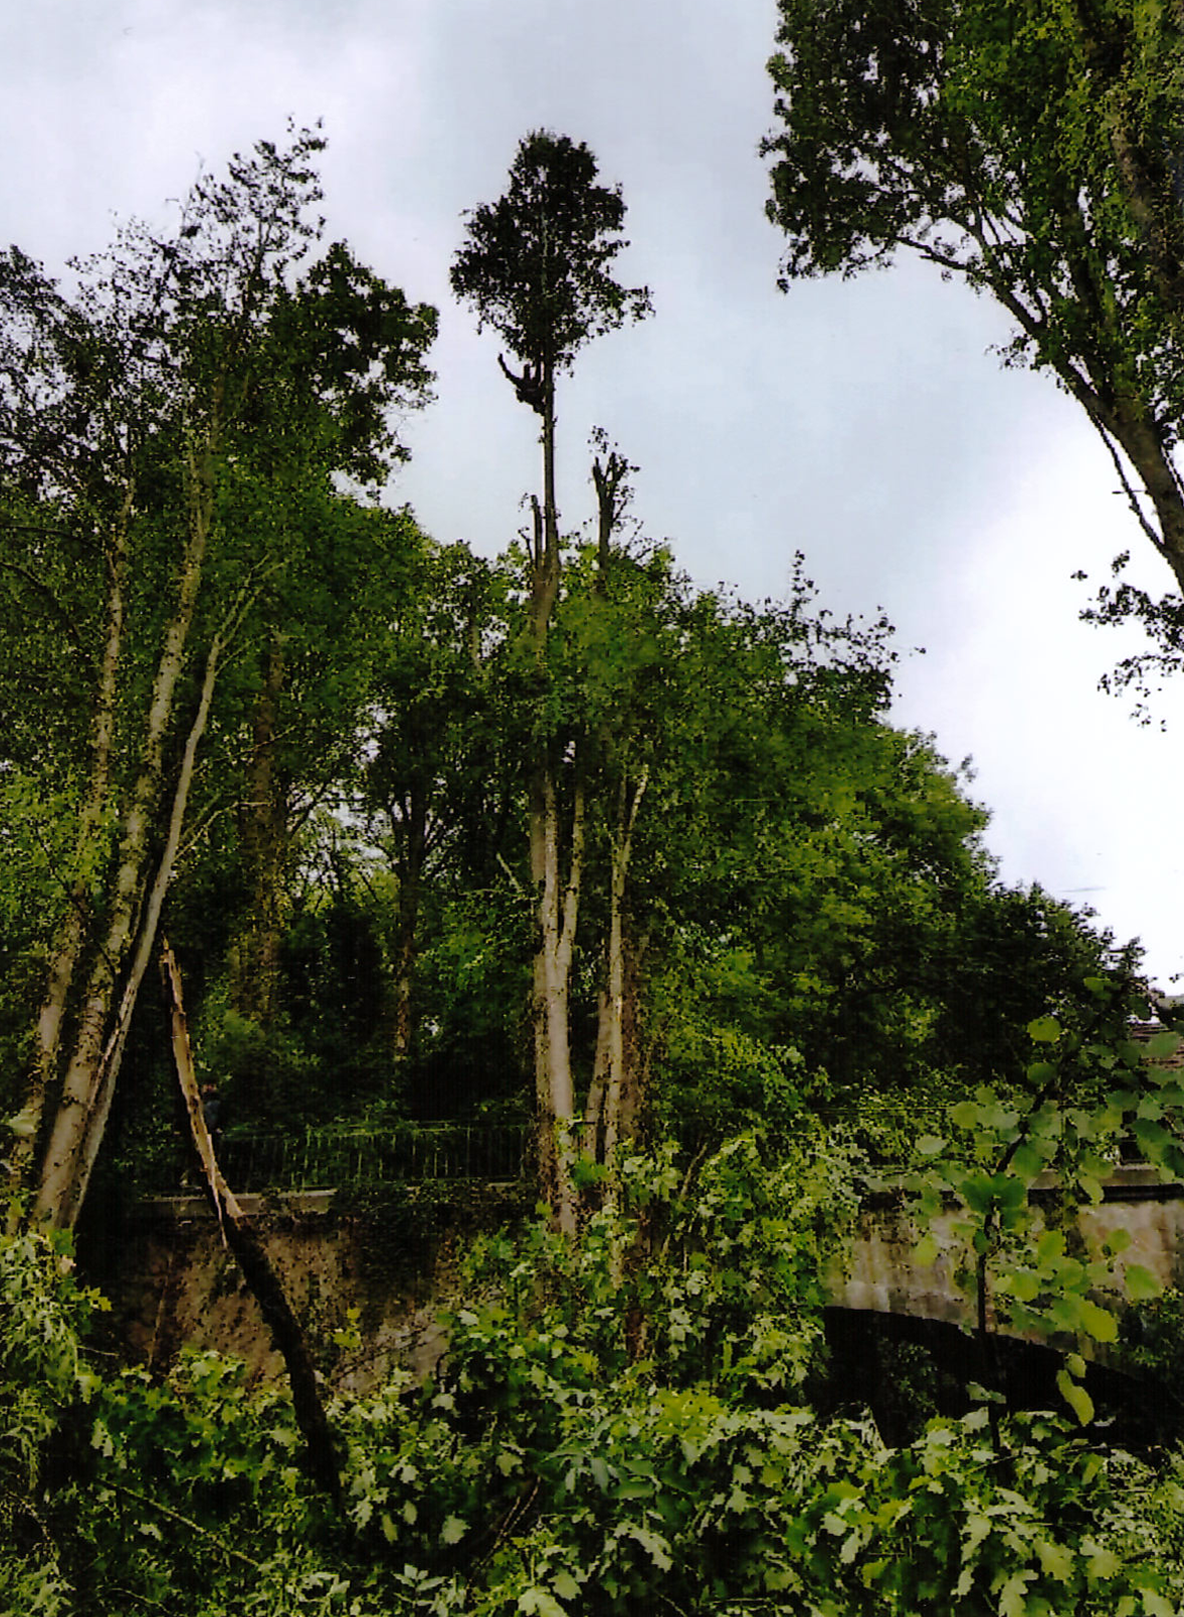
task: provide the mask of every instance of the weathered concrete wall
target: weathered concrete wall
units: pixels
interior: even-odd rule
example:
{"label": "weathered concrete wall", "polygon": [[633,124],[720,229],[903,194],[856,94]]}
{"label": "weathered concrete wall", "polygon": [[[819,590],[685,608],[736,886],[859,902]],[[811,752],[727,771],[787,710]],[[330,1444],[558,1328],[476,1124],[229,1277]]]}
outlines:
{"label": "weathered concrete wall", "polygon": [[[344,1390],[364,1391],[400,1365],[421,1376],[435,1365],[446,1343],[439,1316],[457,1294],[459,1263],[475,1235],[526,1209],[521,1186],[481,1186],[467,1203],[417,1205],[413,1195],[398,1208],[352,1214],[328,1191],[241,1200],[256,1222],[293,1305],[320,1357],[327,1379]],[[135,1359],[156,1367],[168,1363],[182,1344],[214,1348],[244,1359],[252,1377],[270,1378],[284,1372],[263,1320],[203,1199],[195,1195],[145,1203],[125,1230],[107,1289],[114,1304],[112,1327],[119,1345]],[[963,1256],[951,1230],[953,1211],[937,1222],[938,1260],[926,1267],[915,1262],[916,1237],[899,1197],[884,1192],[863,1210],[851,1250],[830,1279],[833,1304],[847,1309],[903,1314],[973,1327],[972,1305],[955,1278]],[[1147,1169],[1125,1169],[1109,1183],[1105,1204],[1082,1214],[1080,1230],[1086,1248],[1095,1250],[1114,1229],[1124,1228],[1133,1238],[1120,1263],[1139,1263],[1166,1285],[1184,1288],[1184,1186],[1163,1186]],[[357,1310],[362,1350],[341,1349],[332,1338],[349,1324],[350,1310]]]}
{"label": "weathered concrete wall", "polygon": [[[436,1364],[446,1342],[439,1316],[456,1293],[461,1258],[479,1228],[492,1226],[516,1207],[516,1193],[485,1186],[480,1206],[416,1209],[413,1200],[393,1221],[379,1210],[357,1217],[335,1210],[333,1191],[239,1200],[255,1224],[329,1382],[343,1390],[365,1391],[400,1366],[422,1376]],[[251,1380],[282,1376],[284,1363],[203,1197],[160,1198],[143,1205],[122,1232],[119,1260],[105,1286],[113,1306],[110,1328],[118,1344],[134,1361],[161,1368],[183,1345],[216,1349],[245,1361]],[[350,1310],[356,1310],[362,1349],[341,1348],[332,1338],[350,1324]]]}
{"label": "weathered concrete wall", "polygon": [[[974,1321],[971,1299],[957,1281],[958,1268],[966,1263],[965,1247],[951,1231],[959,1215],[952,1210],[935,1221],[932,1230],[938,1246],[938,1259],[931,1267],[918,1264],[914,1255],[918,1232],[910,1222],[901,1200],[885,1192],[861,1212],[857,1235],[844,1270],[834,1275],[831,1292],[836,1305],[853,1309],[911,1315],[973,1327]],[[1165,1286],[1184,1287],[1184,1186],[1162,1184],[1153,1170],[1143,1167],[1120,1168],[1106,1185],[1103,1204],[1083,1210],[1077,1227],[1086,1253],[1098,1254],[1105,1239],[1121,1228],[1132,1238],[1129,1246],[1116,1263],[1117,1273],[1128,1263],[1142,1265]],[[1039,1204],[1043,1187],[1038,1180],[1034,1200]]]}

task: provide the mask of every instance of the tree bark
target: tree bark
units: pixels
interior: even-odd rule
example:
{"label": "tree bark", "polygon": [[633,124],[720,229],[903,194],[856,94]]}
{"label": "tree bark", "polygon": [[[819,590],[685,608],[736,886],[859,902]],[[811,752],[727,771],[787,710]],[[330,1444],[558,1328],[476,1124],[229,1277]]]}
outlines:
{"label": "tree bark", "polygon": [[91,905],[84,869],[94,859],[97,839],[109,796],[119,674],[125,624],[128,557],[128,528],[135,486],[129,481],[105,555],[107,578],[104,640],[91,714],[89,779],[79,818],[67,908],[54,943],[45,995],[38,1016],[34,1059],[23,1114],[26,1132],[15,1140],[10,1162],[10,1182],[16,1187],[23,1187],[32,1167],[44,1119],[46,1098],[56,1083],[63,1025],[84,942]]}
{"label": "tree bark", "polygon": [[627,1138],[636,1122],[638,1103],[636,1005],[631,1003],[636,994],[635,973],[629,970],[625,910],[633,832],[648,780],[648,770],[643,768],[632,790],[624,779],[619,786],[616,823],[611,840],[610,898],[609,924],[604,953],[604,983],[599,997],[596,1066],[585,1112],[586,1149],[610,1165],[622,1139]]}
{"label": "tree bark", "polygon": [[174,1064],[196,1152],[200,1161],[207,1192],[227,1244],[232,1251],[285,1360],[292,1392],[295,1414],[306,1445],[310,1473],[341,1515],[345,1510],[339,1463],[337,1438],[326,1413],[303,1332],[264,1247],[222,1175],[205,1121],[190,1047],[179,970],[167,940],[162,944],[161,965],[170,1011]]}
{"label": "tree bark", "polygon": [[89,1098],[85,1130],[81,1140],[69,1194],[60,1207],[56,1221],[67,1227],[73,1227],[81,1210],[103,1138],[137,999],[155,944],[164,901],[172,876],[180,846],[199,745],[207,724],[223,647],[217,637],[209,652],[198,707],[188,735],[174,790],[166,841],[138,928],[136,947],[113,1030],[106,1043]]}
{"label": "tree bark", "polygon": [[[570,971],[583,872],[584,790],[576,757],[566,871],[564,875],[556,741],[551,735],[536,736],[528,783],[528,809],[531,873],[536,895],[536,946],[533,967],[533,1005],[536,1100],[538,1111],[540,1176],[557,1227],[568,1236],[576,1232],[576,1198],[572,1174],[574,1110],[568,1019]],[[548,359],[541,365],[542,393],[543,498],[541,511],[535,502],[534,543],[531,562],[530,637],[540,676],[544,676],[547,636],[559,593],[561,562],[555,488],[555,391],[553,366]]]}
{"label": "tree bark", "polygon": [[271,1026],[278,1008],[279,968],[283,924],[282,893],[288,846],[288,799],[277,769],[276,750],[279,708],[286,677],[286,663],[282,633],[274,632],[263,649],[262,683],[254,709],[251,759],[248,767],[246,801],[242,804],[239,822],[247,911],[231,950],[231,1005],[237,1013],[265,1030]]}
{"label": "tree bark", "polygon": [[135,938],[140,907],[148,884],[151,834],[162,787],[165,738],[172,719],[200,585],[213,516],[213,441],[209,436],[198,446],[191,446],[188,461],[189,530],[181,567],[176,605],[166,630],[150,698],[136,779],[125,807],[116,870],[111,886],[105,930],[96,951],[50,1135],[44,1152],[35,1209],[37,1219],[67,1228],[78,1213],[77,1180],[83,1166],[92,1110],[100,1090],[104,1047],[111,1025],[119,981]]}
{"label": "tree bark", "polygon": [[405,813],[401,825],[403,849],[397,864],[398,894],[395,943],[393,1052],[397,1063],[407,1059],[412,1039],[412,994],[418,947],[419,913],[424,871],[428,848],[428,810],[430,791],[428,783],[421,779],[413,779],[404,804]]}

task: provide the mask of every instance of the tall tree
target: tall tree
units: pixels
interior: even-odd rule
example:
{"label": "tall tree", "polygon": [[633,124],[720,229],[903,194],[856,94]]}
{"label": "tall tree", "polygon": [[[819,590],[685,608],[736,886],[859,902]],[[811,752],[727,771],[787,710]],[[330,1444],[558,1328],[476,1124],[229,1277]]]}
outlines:
{"label": "tall tree", "polygon": [[[770,215],[789,238],[782,281],[885,264],[903,247],[996,300],[1015,323],[1008,359],[1049,371],[1082,407],[1108,447],[1141,530],[1184,587],[1184,487],[1176,457],[1184,398],[1184,105],[1179,94],[1184,48],[1179,7],[1131,0],[890,0],[779,0],[778,50],[770,62],[780,128],[763,143],[772,163]],[[1159,616],[1161,632],[1177,643],[1178,612]],[[1139,613],[1154,632],[1155,612]]]}
{"label": "tall tree", "polygon": [[[504,339],[523,370],[516,372],[499,360],[519,399],[541,417],[542,497],[533,496],[528,562],[528,621],[523,645],[544,681],[548,632],[559,596],[562,564],[555,482],[555,380],[590,339],[650,312],[648,289],[622,287],[611,275],[613,261],[626,244],[621,235],[625,208],[619,189],[597,184],[597,163],[588,146],[540,129],[523,138],[511,166],[509,189],[496,203],[482,205],[468,214],[467,240],[454,261],[450,280],[456,295],[476,308],[479,328],[490,324]],[[575,1212],[568,1139],[576,1114],[569,1045],[568,1002],[586,836],[586,789],[578,746],[574,757],[566,838],[563,833],[560,781],[567,741],[548,723],[546,704],[540,702],[528,771],[528,805],[532,879],[537,897],[538,942],[535,955],[533,997],[536,1085],[544,1182],[560,1227],[574,1230]]]}
{"label": "tall tree", "polygon": [[391,945],[394,995],[391,1044],[396,1063],[405,1061],[413,1041],[412,999],[425,889],[445,862],[460,865],[459,828],[476,806],[484,839],[493,843],[492,829],[481,811],[486,807],[484,787],[494,745],[487,693],[487,640],[502,638],[492,622],[497,586],[493,570],[462,545],[443,547],[426,544],[416,570],[416,585],[387,623],[373,692],[368,743],[359,789],[359,808],[396,881]]}
{"label": "tall tree", "polygon": [[[66,901],[50,956],[17,1164],[22,1176],[41,1145],[37,1215],[65,1227],[76,1220],[103,1132],[131,1019],[188,818],[203,736],[232,724],[215,704],[229,665],[275,640],[265,603],[288,565],[309,504],[333,502],[335,476],[372,482],[398,450],[386,413],[391,402],[423,393],[422,355],[435,326],[432,310],[411,311],[339,245],[303,269],[320,227],[309,215],[320,195],[313,163],[324,142],[306,131],[283,150],[268,141],[192,190],[174,238],[161,242],[143,225],[126,229],[109,255],[79,269],[79,290],[68,298],[15,248],[0,261],[0,497],[8,530],[25,545],[24,577],[44,554],[51,586],[63,577],[85,605],[62,727],[76,732],[62,786],[74,826],[74,855],[62,878]],[[70,579],[69,555],[83,557],[82,584]],[[71,598],[45,603],[55,618]]]}

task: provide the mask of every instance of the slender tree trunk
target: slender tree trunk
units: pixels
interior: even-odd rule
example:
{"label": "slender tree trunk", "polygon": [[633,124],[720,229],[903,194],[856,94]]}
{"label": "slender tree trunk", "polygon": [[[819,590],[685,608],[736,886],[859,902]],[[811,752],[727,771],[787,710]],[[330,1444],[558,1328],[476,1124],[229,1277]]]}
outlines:
{"label": "slender tree trunk", "polygon": [[89,886],[81,873],[95,858],[102,819],[108,803],[120,667],[125,623],[128,556],[128,529],[135,486],[129,481],[105,556],[107,576],[104,642],[92,707],[89,779],[79,818],[68,904],[51,956],[46,992],[38,1017],[35,1055],[23,1116],[27,1132],[16,1140],[11,1157],[10,1178],[15,1185],[23,1185],[32,1167],[45,1112],[46,1098],[56,1084],[63,1024],[86,936],[90,910]]}
{"label": "slender tree trunk", "polygon": [[231,1003],[235,1011],[264,1030],[271,1026],[277,1010],[283,924],[282,896],[288,849],[288,798],[275,763],[279,707],[287,674],[282,633],[273,633],[262,654],[262,681],[253,716],[252,752],[247,777],[247,797],[240,814],[240,840],[248,909],[231,950]]}
{"label": "slender tree trunk", "polygon": [[393,1052],[397,1063],[406,1060],[412,1040],[412,993],[417,955],[419,915],[424,870],[427,853],[427,829],[429,790],[427,781],[413,780],[406,802],[406,815],[402,823],[403,852],[397,863],[399,885],[395,940]]}
{"label": "slender tree trunk", "polygon": [[[528,813],[532,879],[536,894],[537,939],[533,970],[533,1016],[541,1178],[557,1227],[569,1236],[576,1231],[576,1203],[572,1166],[575,1115],[568,1018],[570,974],[583,871],[584,789],[576,760],[566,866],[564,871],[558,768],[554,738],[538,736],[528,782]],[[544,670],[547,636],[559,592],[561,565],[555,486],[554,368],[547,362],[542,368],[543,503],[534,507],[534,548],[531,567],[530,637],[541,676]]]}
{"label": "slender tree trunk", "polygon": [[[604,948],[604,979],[598,998],[597,1042],[593,1078],[585,1108],[585,1150],[609,1164],[637,1109],[629,1102],[630,1074],[627,1065],[626,1028],[626,976],[625,905],[634,826],[648,782],[648,767],[643,766],[632,788],[624,766],[619,780],[614,822],[610,830],[609,926]],[[593,479],[598,501],[598,564],[594,589],[600,600],[607,600],[613,536],[628,501],[628,463],[615,451],[593,461]],[[608,753],[610,740],[607,727],[601,738],[602,750]]]}
{"label": "slender tree trunk", "polygon": [[207,723],[220,663],[222,643],[217,637],[208,654],[198,708],[188,734],[174,790],[165,844],[140,921],[134,953],[114,1027],[106,1043],[89,1098],[85,1132],[79,1146],[77,1160],[69,1194],[58,1209],[55,1221],[63,1227],[73,1227],[81,1210],[105,1130],[138,994],[155,946],[162,909],[179,851],[198,750]]}
{"label": "slender tree trunk", "polygon": [[569,1038],[569,994],[571,967],[583,872],[585,793],[578,771],[574,782],[569,845],[564,875],[560,809],[552,769],[537,773],[531,784],[531,863],[537,898],[538,939],[533,970],[536,1094],[540,1117],[540,1164],[544,1187],[559,1229],[570,1235],[576,1230],[575,1194],[571,1171],[575,1109]]}
{"label": "slender tree trunk", "polygon": [[37,1217],[52,1224],[67,1224],[77,1212],[76,1184],[84,1162],[85,1144],[100,1084],[104,1047],[112,1023],[119,980],[132,947],[149,874],[151,837],[162,786],[165,740],[172,718],[200,585],[213,516],[213,445],[209,439],[190,451],[188,473],[189,531],[181,568],[176,606],[166,631],[150,698],[137,775],[124,811],[117,863],[107,910],[105,931],[98,943],[49,1140],[44,1153],[36,1206]]}
{"label": "slender tree trunk", "polygon": [[605,947],[604,982],[599,998],[596,1068],[585,1111],[585,1137],[594,1152],[598,1148],[603,1161],[610,1164],[618,1146],[635,1125],[638,1109],[636,1014],[636,974],[629,969],[629,952],[626,939],[625,910],[634,826],[648,782],[648,770],[643,769],[631,791],[624,779],[619,787],[616,823],[611,841],[610,899],[609,926]]}

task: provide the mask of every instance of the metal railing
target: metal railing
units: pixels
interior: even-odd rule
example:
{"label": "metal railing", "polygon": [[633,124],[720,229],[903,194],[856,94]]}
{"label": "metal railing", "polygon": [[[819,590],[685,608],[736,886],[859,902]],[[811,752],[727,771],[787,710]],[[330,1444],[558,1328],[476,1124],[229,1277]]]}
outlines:
{"label": "metal railing", "polygon": [[526,1124],[438,1124],[398,1124],[387,1128],[331,1126],[309,1127],[298,1133],[230,1131],[217,1144],[218,1160],[229,1185],[237,1191],[342,1189],[359,1184],[464,1180],[513,1181],[525,1176],[529,1134]]}

